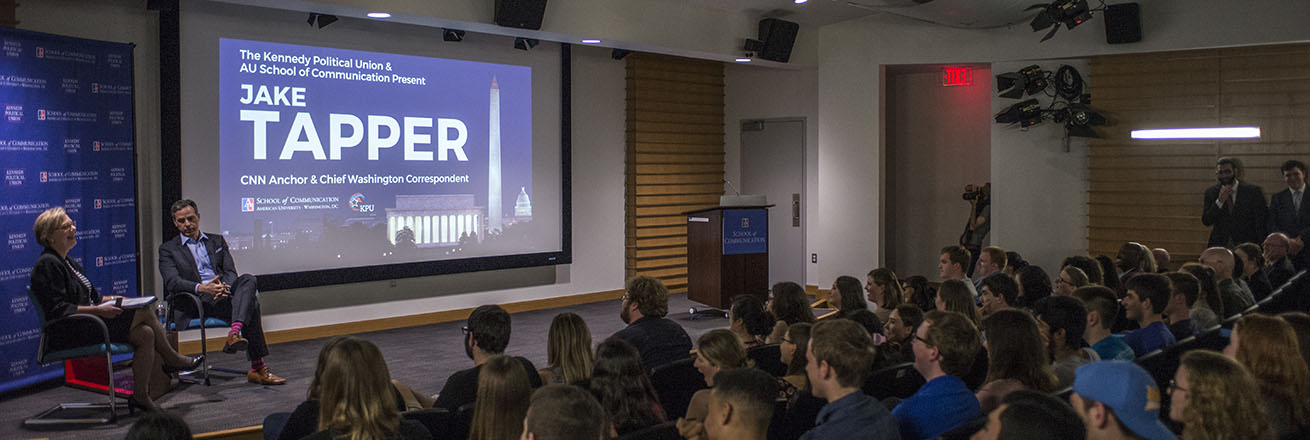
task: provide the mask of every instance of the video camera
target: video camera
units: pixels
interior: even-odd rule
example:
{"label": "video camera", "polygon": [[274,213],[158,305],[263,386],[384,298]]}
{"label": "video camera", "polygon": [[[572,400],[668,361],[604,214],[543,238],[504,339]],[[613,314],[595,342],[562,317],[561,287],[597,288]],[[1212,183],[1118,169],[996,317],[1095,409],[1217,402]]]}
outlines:
{"label": "video camera", "polygon": [[988,198],[988,190],[985,185],[979,185],[967,184],[962,195],[962,199],[967,201],[972,200],[984,200]]}

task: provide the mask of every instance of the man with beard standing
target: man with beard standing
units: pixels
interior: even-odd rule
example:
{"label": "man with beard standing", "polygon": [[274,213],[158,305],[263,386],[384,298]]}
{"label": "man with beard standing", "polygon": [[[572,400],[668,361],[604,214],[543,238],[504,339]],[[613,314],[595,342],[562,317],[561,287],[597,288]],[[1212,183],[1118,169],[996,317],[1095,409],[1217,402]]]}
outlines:
{"label": "man with beard standing", "polygon": [[[466,354],[474,363],[474,367],[453,373],[447,380],[436,400],[434,407],[443,408],[453,412],[465,405],[475,402],[477,393],[478,377],[481,366],[494,355],[503,354],[508,345],[511,332],[510,314],[497,305],[484,305],[477,308],[471,313],[462,329],[464,336],[464,346]],[[542,382],[535,366],[526,358],[516,356],[513,358],[522,364],[533,389],[541,387]]]}
{"label": "man with beard standing", "polygon": [[666,318],[668,311],[668,290],[660,280],[647,276],[638,276],[628,280],[622,301],[621,318],[628,326],[612,335],[630,343],[637,348],[640,353],[644,367],[648,370],[673,361],[687,358],[692,347],[692,342],[683,328],[676,322]]}
{"label": "man with beard standing", "polygon": [[1238,180],[1241,176],[1241,163],[1237,158],[1222,157],[1217,160],[1216,174],[1218,183],[1205,191],[1202,220],[1204,225],[1212,227],[1207,247],[1230,247],[1245,242],[1259,242],[1265,238],[1267,223],[1267,207],[1262,188],[1253,184],[1243,183]]}

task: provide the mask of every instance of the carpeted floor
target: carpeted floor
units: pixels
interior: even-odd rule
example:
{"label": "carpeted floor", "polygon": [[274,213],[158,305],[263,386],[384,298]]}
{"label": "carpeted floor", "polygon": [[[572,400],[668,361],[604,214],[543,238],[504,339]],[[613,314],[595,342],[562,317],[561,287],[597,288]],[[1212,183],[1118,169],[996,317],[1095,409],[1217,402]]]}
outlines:
{"label": "carpeted floor", "polygon": [[[314,370],[316,357],[324,338],[272,345],[267,360],[273,372],[288,379],[287,385],[273,387],[250,384],[241,376],[215,372],[211,376],[213,386],[183,385],[158,401],[167,411],[182,416],[196,433],[201,433],[258,425],[267,414],[291,410],[303,400]],[[461,321],[361,334],[379,346],[387,360],[392,377],[426,394],[436,394],[451,373],[472,366],[462,347]],[[59,402],[98,402],[101,396],[52,383],[17,391],[0,397],[0,427],[0,439],[25,438],[82,439],[122,438],[136,416],[122,417],[116,425],[77,429],[34,431],[23,428],[22,421]],[[550,322],[554,315],[568,310],[585,318],[593,335],[594,345],[625,326],[618,316],[620,306],[617,300],[562,308],[519,313],[512,316],[513,330],[507,353],[527,357],[540,368],[546,364],[545,345]],[[670,297],[670,318],[679,322],[694,340],[706,331],[727,326],[725,318],[690,320],[689,308],[696,305],[681,294]],[[229,355],[219,352],[211,353],[210,365],[232,368],[249,368],[241,354]],[[118,373],[131,375],[128,369]]]}

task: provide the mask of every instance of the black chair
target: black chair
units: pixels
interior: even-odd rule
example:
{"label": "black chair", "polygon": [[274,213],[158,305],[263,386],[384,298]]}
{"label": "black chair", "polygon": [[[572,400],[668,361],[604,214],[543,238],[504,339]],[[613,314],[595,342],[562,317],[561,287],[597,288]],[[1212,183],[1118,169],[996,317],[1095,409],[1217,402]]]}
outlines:
{"label": "black chair", "polygon": [[453,423],[448,426],[446,435],[441,437],[454,440],[463,440],[469,437],[473,420],[474,410],[475,403],[468,403],[458,408],[454,415]]}
{"label": "black chair", "polygon": [[468,436],[459,436],[455,435],[456,429],[452,429],[457,423],[457,414],[449,411],[443,408],[432,408],[426,409],[402,412],[403,419],[416,421],[424,425],[432,435],[434,440],[464,440]]}
{"label": "black chair", "polygon": [[914,369],[914,363],[905,363],[891,366],[874,372],[866,379],[862,387],[862,391],[880,401],[889,397],[895,397],[899,399],[904,399],[913,395],[925,382],[924,378]]}
{"label": "black chair", "polygon": [[1257,304],[1258,312],[1272,315],[1292,311],[1310,312],[1310,275],[1306,275],[1305,270],[1293,276],[1287,283],[1277,289],[1269,296]]}
{"label": "black chair", "polygon": [[818,398],[806,391],[800,391],[793,397],[789,408],[784,400],[782,406],[775,406],[775,412],[767,436],[768,440],[797,440],[806,432],[813,428],[818,414],[827,403],[824,399]]}
{"label": "black chair", "polygon": [[[169,331],[179,331],[200,329],[201,354],[205,355],[201,363],[201,371],[203,378],[203,383],[207,386],[211,385],[210,371],[217,371],[237,375],[245,375],[247,371],[220,367],[212,367],[208,365],[207,335],[206,328],[229,328],[232,324],[223,319],[207,316],[203,303],[198,295],[185,292],[176,292],[168,302],[168,312],[165,316],[167,321],[163,323]],[[188,301],[194,305],[198,316],[189,320],[184,327],[179,329],[172,317],[179,312],[174,301]]]}
{"label": "black chair", "polygon": [[619,436],[616,440],[681,440],[684,438],[680,435],[676,425],[676,421],[670,421]]}
{"label": "black chair", "polygon": [[[69,360],[104,355],[107,369],[106,373],[109,383],[106,389],[107,403],[60,403],[23,422],[23,427],[36,428],[57,425],[89,425],[114,423],[117,419],[117,410],[112,355],[133,353],[134,349],[131,345],[110,342],[107,326],[101,318],[90,314],[77,313],[47,322],[39,306],[40,302],[29,286],[27,292],[32,309],[37,313],[41,335],[36,361],[43,365]],[[87,345],[50,351],[48,335],[52,330],[67,334],[83,334],[87,341]]]}
{"label": "black chair", "polygon": [[668,418],[672,420],[683,417],[686,413],[690,401],[695,392],[707,388],[704,377],[693,365],[694,359],[689,358],[668,363],[655,368],[651,375],[651,381]]}
{"label": "black chair", "polygon": [[277,412],[268,415],[264,418],[261,431],[265,440],[277,440],[289,419],[292,412]]}
{"label": "black chair", "polygon": [[755,368],[762,370],[776,377],[780,377],[786,375],[787,366],[781,362],[780,355],[781,357],[779,344],[769,344],[754,347],[747,349],[747,354],[749,358],[753,360]]}

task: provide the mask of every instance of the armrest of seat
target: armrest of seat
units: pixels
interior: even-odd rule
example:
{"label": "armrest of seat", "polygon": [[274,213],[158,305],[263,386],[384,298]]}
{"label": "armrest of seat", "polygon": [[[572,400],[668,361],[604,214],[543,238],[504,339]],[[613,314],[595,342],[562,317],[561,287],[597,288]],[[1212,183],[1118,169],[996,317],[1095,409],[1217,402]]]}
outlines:
{"label": "armrest of seat", "polygon": [[174,311],[174,306],[179,297],[184,297],[194,304],[199,315],[198,317],[203,320],[206,316],[204,311],[204,307],[199,295],[188,292],[174,292],[168,301],[168,308],[167,319],[172,319]]}
{"label": "armrest of seat", "polygon": [[[101,317],[86,313],[76,313],[49,321],[42,327],[42,334],[45,335],[53,329],[62,328],[68,328],[72,334],[85,334],[90,333],[88,342],[84,345],[109,344],[110,340],[107,326]],[[46,349],[44,336],[43,336],[38,355],[38,362],[45,363]],[[90,339],[95,336],[99,336],[98,340]]]}

